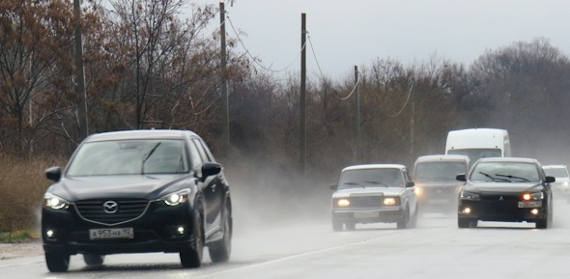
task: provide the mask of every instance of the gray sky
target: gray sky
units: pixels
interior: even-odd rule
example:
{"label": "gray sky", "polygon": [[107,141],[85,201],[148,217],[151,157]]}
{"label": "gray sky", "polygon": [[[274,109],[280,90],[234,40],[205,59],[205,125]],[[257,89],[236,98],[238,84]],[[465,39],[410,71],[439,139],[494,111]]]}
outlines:
{"label": "gray sky", "polygon": [[[570,50],[570,1],[556,0],[411,0],[348,0],[235,0],[232,8],[227,4],[230,17],[237,28],[246,34],[241,37],[252,54],[262,59],[264,64],[276,69],[284,67],[297,59],[297,52],[300,47],[300,12],[307,12],[307,26],[324,74],[335,78],[349,75],[353,65],[369,64],[373,59],[389,57],[395,58],[407,64],[426,61],[432,56],[469,64],[487,49],[494,49],[520,40],[529,41],[538,37],[546,37],[565,54]],[[308,48],[308,73],[315,75],[318,71]],[[201,4],[217,4],[220,0],[197,0]],[[298,72],[299,63],[295,62],[289,71]],[[228,34],[234,35],[228,25]]]}

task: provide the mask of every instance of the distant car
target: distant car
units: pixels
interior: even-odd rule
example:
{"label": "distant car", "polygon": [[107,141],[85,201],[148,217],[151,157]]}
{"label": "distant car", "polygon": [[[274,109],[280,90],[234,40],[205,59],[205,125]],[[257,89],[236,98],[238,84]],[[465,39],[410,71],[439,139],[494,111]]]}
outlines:
{"label": "distant car", "polygon": [[547,176],[555,177],[556,182],[552,183],[554,195],[565,199],[570,203],[570,188],[569,184],[570,182],[568,170],[566,165],[548,165],[543,167],[544,171]]}
{"label": "distant car", "polygon": [[487,221],[508,221],[519,222],[523,221],[534,222],[537,228],[547,228],[551,224],[553,213],[551,183],[555,181],[554,177],[546,176],[539,162],[535,159],[517,158],[510,158],[486,158],[478,160],[471,169],[469,175],[458,175],[457,180],[466,182],[459,196],[458,217],[458,227],[463,228],[476,226],[478,220]]}
{"label": "distant car", "polygon": [[62,171],[58,166],[46,170],[47,178],[55,182],[45,193],[41,228],[47,268],[52,272],[64,272],[68,270],[70,255],[82,254],[87,265],[102,265],[104,255],[122,253],[163,252],[178,253],[183,267],[196,267],[201,266],[203,247],[207,245],[212,262],[223,262],[229,259],[231,248],[232,222],[230,188],[223,174],[221,165],[217,163],[204,141],[195,133],[188,131],[156,130],[141,130],[93,134],[82,142],[72,156],[66,169]]}
{"label": "distant car", "polygon": [[334,232],[342,230],[344,225],[347,230],[354,230],[356,223],[396,223],[398,228],[411,227],[415,225],[417,214],[417,202],[414,190],[414,184],[411,180],[405,166],[392,164],[372,164],[368,165],[359,165],[348,167],[342,170],[338,184],[332,187],[337,190],[332,194],[332,224]]}
{"label": "distant car", "polygon": [[413,179],[415,183],[416,193],[421,211],[435,211],[439,212],[452,211],[454,212],[457,205],[457,198],[460,188],[463,183],[456,181],[456,175],[467,173],[469,165],[469,157],[461,155],[426,155],[418,158],[414,164]]}

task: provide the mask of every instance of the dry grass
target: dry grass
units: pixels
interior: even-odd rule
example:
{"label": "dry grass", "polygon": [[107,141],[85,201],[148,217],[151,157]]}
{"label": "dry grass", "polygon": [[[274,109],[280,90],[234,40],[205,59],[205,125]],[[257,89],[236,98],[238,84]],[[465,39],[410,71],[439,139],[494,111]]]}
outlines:
{"label": "dry grass", "polygon": [[13,232],[21,230],[27,230],[36,231],[39,226],[40,215],[40,211],[43,195],[50,183],[45,177],[44,170],[50,166],[61,165],[63,160],[59,159],[41,158],[24,158],[12,155],[4,155],[0,154],[0,233],[7,232]]}

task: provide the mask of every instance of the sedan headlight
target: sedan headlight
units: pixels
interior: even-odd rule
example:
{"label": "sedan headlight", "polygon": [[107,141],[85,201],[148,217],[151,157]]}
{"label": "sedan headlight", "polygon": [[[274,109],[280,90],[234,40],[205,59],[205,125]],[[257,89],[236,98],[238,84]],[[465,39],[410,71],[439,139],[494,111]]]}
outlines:
{"label": "sedan headlight", "polygon": [[400,199],[397,197],[385,197],[383,201],[383,204],[387,206],[392,206],[399,205],[400,203]]}
{"label": "sedan headlight", "polygon": [[189,189],[185,189],[180,191],[179,191],[169,194],[162,198],[162,200],[166,205],[171,206],[176,206],[181,204],[187,201],[188,199],[188,195],[190,194],[190,190]]}
{"label": "sedan headlight", "polygon": [[522,200],[524,201],[539,200],[543,200],[544,198],[544,193],[542,192],[537,192],[533,193],[524,193],[522,196]]}
{"label": "sedan headlight", "polygon": [[337,206],[340,207],[349,207],[350,205],[350,201],[348,199],[342,198],[343,199],[338,199],[336,203]]}
{"label": "sedan headlight", "polygon": [[52,209],[59,210],[63,210],[68,208],[70,203],[64,199],[50,193],[46,193],[44,196],[44,206]]}
{"label": "sedan headlight", "polygon": [[460,196],[459,198],[465,200],[479,200],[480,198],[479,194],[473,193],[471,192],[461,191]]}

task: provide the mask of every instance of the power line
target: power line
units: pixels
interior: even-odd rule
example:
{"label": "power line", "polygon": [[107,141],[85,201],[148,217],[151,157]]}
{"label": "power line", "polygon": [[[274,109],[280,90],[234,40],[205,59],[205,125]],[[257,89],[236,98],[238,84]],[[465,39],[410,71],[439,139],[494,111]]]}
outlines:
{"label": "power line", "polygon": [[335,96],[341,101],[346,101],[351,98],[351,96],[355,93],[357,88],[359,85],[361,80],[360,77],[359,77],[357,81],[354,85],[349,94],[348,93],[345,97],[341,97]]}
{"label": "power line", "polygon": [[317,57],[315,52],[313,44],[311,38],[310,34],[308,37],[308,41],[310,45],[311,50],[316,64],[320,74],[320,78],[323,79],[324,79],[324,75]]}
{"label": "power line", "polygon": [[413,81],[410,86],[406,100],[404,104],[398,112],[394,114],[390,114],[382,113],[386,116],[391,118],[395,118],[399,116],[404,110],[408,104],[411,98],[411,95],[415,86],[415,84]]}
{"label": "power line", "polygon": [[294,65],[297,61],[301,54],[302,50],[304,50],[306,46],[306,42],[302,47],[301,49],[298,53],[294,60],[293,60],[288,64],[286,66],[279,69],[273,69],[262,64],[259,60],[259,59],[252,55],[248,48],[246,46],[234,25],[229,15],[225,15],[235,35],[238,40],[238,41],[246,53],[256,65],[265,70],[270,72],[277,73],[282,72],[288,69]]}

